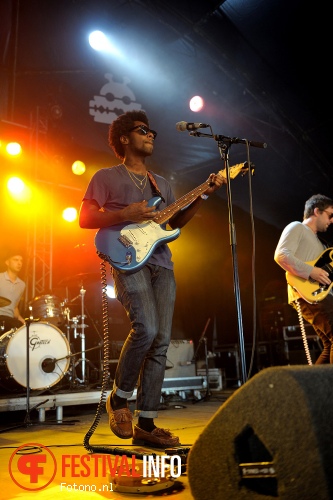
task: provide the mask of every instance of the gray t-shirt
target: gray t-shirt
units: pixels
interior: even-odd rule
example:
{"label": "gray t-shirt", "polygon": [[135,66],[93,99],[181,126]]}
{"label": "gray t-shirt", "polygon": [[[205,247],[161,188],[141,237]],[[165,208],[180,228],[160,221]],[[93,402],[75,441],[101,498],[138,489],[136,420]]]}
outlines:
{"label": "gray t-shirt", "polygon": [[25,283],[17,276],[15,282],[12,282],[9,277],[7,272],[2,272],[4,273],[0,273],[0,296],[8,299],[12,302],[8,306],[0,307],[0,315],[8,316],[9,317],[14,318],[14,309],[18,304],[24,292],[25,288]]}
{"label": "gray t-shirt", "polygon": [[[308,263],[315,261],[326,248],[314,232],[306,225],[298,221],[295,221],[286,226],[282,233],[275,251],[274,259],[284,270],[289,272],[304,279],[308,279],[310,274],[315,266]],[[288,302],[290,303],[301,296],[288,284]]]}
{"label": "gray t-shirt", "polygon": [[[90,181],[83,199],[86,200],[94,200],[98,203],[99,207],[109,211],[122,209],[132,203],[140,202],[144,200],[148,200],[157,195],[153,191],[151,184],[149,180],[143,182],[140,190],[137,185],[141,186],[140,182],[132,179],[123,164],[115,166],[101,169],[94,174]],[[161,266],[169,269],[173,269],[172,254],[167,244],[163,244],[158,246],[148,260],[149,263]],[[154,173],[153,175],[156,181],[158,187],[164,199],[158,206],[158,210],[162,210],[175,201],[175,199],[169,182],[164,178]]]}

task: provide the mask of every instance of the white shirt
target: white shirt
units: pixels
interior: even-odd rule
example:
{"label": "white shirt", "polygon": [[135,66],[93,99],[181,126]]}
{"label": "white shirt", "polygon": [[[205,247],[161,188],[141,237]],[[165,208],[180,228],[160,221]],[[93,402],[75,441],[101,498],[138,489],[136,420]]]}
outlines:
{"label": "white shirt", "polygon": [[[317,260],[321,253],[324,251],[325,247],[314,232],[306,225],[300,222],[296,221],[286,226],[282,233],[274,254],[274,259],[284,270],[307,280],[314,267],[314,261]],[[288,301],[289,304],[301,296],[288,284]]]}

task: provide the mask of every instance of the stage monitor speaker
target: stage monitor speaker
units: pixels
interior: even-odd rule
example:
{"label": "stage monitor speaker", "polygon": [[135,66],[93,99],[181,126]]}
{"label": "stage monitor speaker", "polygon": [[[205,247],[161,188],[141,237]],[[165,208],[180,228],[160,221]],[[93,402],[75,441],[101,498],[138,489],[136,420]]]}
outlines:
{"label": "stage monitor speaker", "polygon": [[195,500],[225,500],[255,499],[262,500],[276,498],[290,500],[328,500],[333,498],[333,365],[313,365],[311,366],[288,366],[267,368],[255,375],[231,396],[211,419],[192,447],[188,457],[188,475],[191,491]]}

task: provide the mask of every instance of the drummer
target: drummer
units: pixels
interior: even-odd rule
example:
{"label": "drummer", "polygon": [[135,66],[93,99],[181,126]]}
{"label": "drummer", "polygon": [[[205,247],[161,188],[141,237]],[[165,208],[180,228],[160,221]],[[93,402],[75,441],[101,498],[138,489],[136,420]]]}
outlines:
{"label": "drummer", "polygon": [[0,273],[0,333],[1,335],[11,329],[20,327],[26,323],[20,312],[19,305],[26,287],[25,282],[17,276],[23,267],[23,254],[17,249],[8,249],[4,256],[4,263],[7,271]]}

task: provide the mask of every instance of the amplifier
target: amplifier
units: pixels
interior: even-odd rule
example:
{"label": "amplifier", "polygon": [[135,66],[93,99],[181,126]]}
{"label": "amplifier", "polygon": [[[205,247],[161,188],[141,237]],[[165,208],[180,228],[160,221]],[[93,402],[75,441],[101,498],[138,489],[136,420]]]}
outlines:
{"label": "amplifier", "polygon": [[[302,339],[302,335],[301,330],[299,325],[292,325],[290,326],[284,326],[283,329],[283,339],[287,341],[289,340],[293,340]],[[305,330],[307,338],[317,338],[317,334],[313,328],[310,324],[305,324]]]}
{"label": "amplifier", "polygon": [[165,378],[171,378],[196,377],[196,365],[194,359],[194,345],[192,340],[171,340],[167,353],[167,359],[165,373]]}

